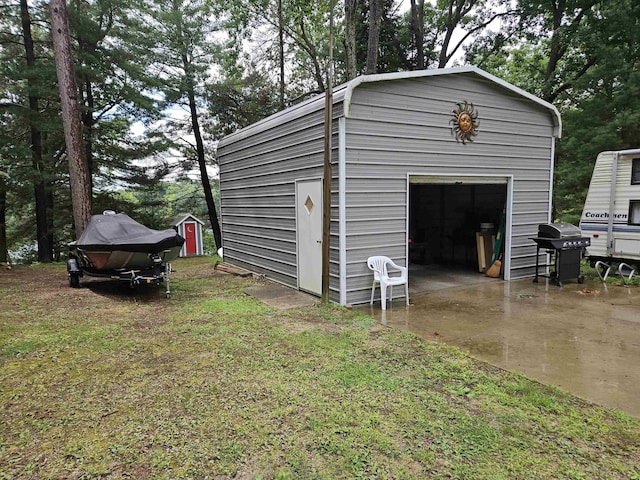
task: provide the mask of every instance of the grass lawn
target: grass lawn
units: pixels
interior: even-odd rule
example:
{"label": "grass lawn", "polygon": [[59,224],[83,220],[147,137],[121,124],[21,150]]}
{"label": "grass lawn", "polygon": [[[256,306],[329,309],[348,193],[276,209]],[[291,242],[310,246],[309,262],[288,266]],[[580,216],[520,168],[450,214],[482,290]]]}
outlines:
{"label": "grass lawn", "polygon": [[105,478],[191,478],[332,479],[336,478],[585,479],[640,479],[640,424],[637,420],[477,361],[454,348],[383,327],[360,313],[336,307],[312,307],[283,313],[266,307],[242,292],[256,281],[215,272],[210,257],[176,261],[171,300],[156,289],[131,293],[117,283],[84,281],[81,289],[68,289],[64,265],[43,265],[0,271],[0,478],[74,479]]}

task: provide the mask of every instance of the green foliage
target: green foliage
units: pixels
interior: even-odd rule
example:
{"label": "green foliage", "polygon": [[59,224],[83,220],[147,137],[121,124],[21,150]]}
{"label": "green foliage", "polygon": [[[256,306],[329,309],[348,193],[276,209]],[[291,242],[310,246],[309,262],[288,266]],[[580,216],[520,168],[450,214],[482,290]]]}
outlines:
{"label": "green foliage", "polygon": [[637,26],[640,21],[640,4],[631,0],[613,3],[575,0],[567,3],[520,1],[520,30],[515,30],[498,44],[482,41],[469,51],[469,58],[504,79],[555,104],[563,114],[563,138],[557,142],[554,194],[554,219],[578,223],[597,154],[602,151],[637,147],[640,138],[639,119],[640,96],[638,71],[640,64],[640,39]]}
{"label": "green foliage", "polygon": [[[385,0],[381,3],[383,8],[380,30],[380,40],[377,70],[380,73],[392,72],[412,69],[409,50],[410,35],[408,27],[408,21],[397,15],[398,8],[393,0]],[[369,2],[360,2],[359,7],[360,20],[357,26],[356,33],[357,70],[359,75],[365,71],[369,30]]]}
{"label": "green foliage", "polygon": [[640,38],[637,33],[637,25],[640,20],[640,6],[635,2],[624,1],[599,11],[592,28],[584,34],[588,47],[588,54],[598,59],[595,65],[576,81],[571,103],[564,114],[566,136],[558,143],[558,160],[556,178],[556,215],[561,219],[567,219],[575,223],[580,216],[597,154],[602,151],[637,148],[640,140],[640,45]]}
{"label": "green foliage", "polygon": [[[142,187],[131,189],[124,189],[117,191],[110,207],[107,203],[106,208],[125,212],[140,222],[152,228],[161,229],[168,228],[169,223],[182,214],[190,213],[205,222],[208,220],[207,206],[202,191],[202,186],[198,181],[182,180],[161,182],[153,187]],[[219,200],[219,190],[215,188],[213,193],[217,203]],[[204,229],[208,228],[206,222]]]}
{"label": "green foliage", "polygon": [[207,85],[207,99],[209,107],[209,113],[214,120],[210,131],[216,139],[257,122],[278,110],[278,100],[276,96],[276,87],[265,72],[250,71],[246,76],[239,78],[230,77],[222,81]]}
{"label": "green foliage", "polygon": [[[150,172],[156,173],[155,181],[163,174],[156,168],[150,168],[154,156],[168,148],[167,142],[153,134],[140,138],[132,135],[131,128],[135,122],[151,122],[159,119],[158,102],[153,99],[143,57],[132,57],[127,45],[135,41],[137,33],[129,19],[140,15],[136,10],[116,1],[73,2],[70,10],[74,53],[76,57],[76,70],[88,156],[92,163],[96,212],[112,207],[111,192],[125,184],[150,183]],[[22,40],[19,4],[2,6],[3,14],[0,24],[0,81],[2,102],[11,98],[9,108],[0,107],[4,135],[0,135],[0,170],[6,165],[11,185],[6,211],[10,249],[27,248],[34,243],[35,226],[33,178],[41,178],[50,197],[47,216],[53,231],[55,256],[66,250],[65,244],[72,240],[71,203],[63,134],[59,116],[58,92],[50,42],[48,2],[36,2],[29,5],[30,23],[35,49],[35,63],[25,69],[25,50]],[[42,135],[42,161],[38,168],[32,160],[30,126],[37,128]],[[134,163],[143,158],[148,158],[144,170]],[[37,98],[38,110],[32,109],[29,96]]]}
{"label": "green foliage", "polygon": [[[118,0],[71,1],[70,6],[72,37],[87,148],[92,162],[95,212],[110,208],[133,212],[157,227],[174,213],[189,210],[205,221],[208,216],[194,191],[193,202],[174,200],[160,180],[189,177],[197,161],[190,93],[203,134],[205,166],[215,166],[215,141],[222,136],[264,118],[279,109],[279,31],[283,34],[285,67],[284,104],[293,104],[325,88],[328,53],[329,3],[282,0],[282,22],[278,20],[277,2],[238,0],[225,1],[189,0],[126,2]],[[422,49],[426,67],[457,63],[472,63],[555,104],[563,114],[563,138],[556,143],[554,218],[577,222],[598,151],[638,147],[640,136],[640,29],[640,4],[634,0],[599,2],[592,0],[494,2],[441,0],[424,4]],[[10,249],[35,243],[34,179],[43,181],[52,203],[47,210],[53,230],[56,255],[73,236],[66,156],[51,47],[48,2],[28,2],[35,53],[34,64],[26,65],[19,1],[3,5],[0,20],[0,172],[7,172],[7,226]],[[416,69],[418,53],[410,11],[393,0],[382,1],[378,72]],[[343,4],[335,2],[335,84],[345,79]],[[357,51],[358,72],[365,70],[369,2],[358,2]],[[42,163],[34,168],[29,127],[37,127],[42,134]],[[469,37],[463,48],[446,34],[455,30]],[[29,96],[38,100],[38,109],[29,109]]]}

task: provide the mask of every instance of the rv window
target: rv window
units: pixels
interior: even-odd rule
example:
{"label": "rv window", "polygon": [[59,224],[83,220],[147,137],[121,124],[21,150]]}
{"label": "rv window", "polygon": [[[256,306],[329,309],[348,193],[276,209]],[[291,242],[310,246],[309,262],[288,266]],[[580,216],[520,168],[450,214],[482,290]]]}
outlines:
{"label": "rv window", "polygon": [[629,225],[640,225],[640,200],[630,200],[629,219]]}
{"label": "rv window", "polygon": [[632,168],[631,183],[632,185],[639,184],[640,184],[640,158],[634,158],[632,161]]}

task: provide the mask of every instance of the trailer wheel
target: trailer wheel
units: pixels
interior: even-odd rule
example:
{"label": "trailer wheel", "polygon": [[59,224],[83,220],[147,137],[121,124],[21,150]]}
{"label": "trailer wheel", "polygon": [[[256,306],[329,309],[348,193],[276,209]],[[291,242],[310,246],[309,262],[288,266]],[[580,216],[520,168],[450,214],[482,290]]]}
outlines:
{"label": "trailer wheel", "polygon": [[80,286],[80,277],[78,274],[74,273],[69,273],[69,286],[72,288],[79,288]]}
{"label": "trailer wheel", "polygon": [[583,284],[585,280],[585,277],[582,275],[581,275],[577,277],[578,284]]}

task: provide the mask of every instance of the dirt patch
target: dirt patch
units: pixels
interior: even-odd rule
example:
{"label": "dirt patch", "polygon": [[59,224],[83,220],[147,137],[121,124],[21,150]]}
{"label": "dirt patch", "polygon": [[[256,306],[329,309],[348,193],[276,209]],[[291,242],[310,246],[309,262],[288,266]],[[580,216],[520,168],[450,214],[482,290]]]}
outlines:
{"label": "dirt patch", "polygon": [[[10,269],[0,269],[0,279],[4,291],[10,295],[12,286],[23,292],[27,291],[35,303],[45,305],[51,302],[59,302],[62,298],[66,301],[101,304],[111,300],[154,303],[162,304],[167,302],[164,296],[164,287],[155,285],[141,285],[133,290],[128,283],[118,280],[95,278],[84,276],[80,282],[80,288],[75,289],[69,287],[65,264],[52,264],[38,267],[24,266],[17,266]],[[172,272],[171,277],[172,283],[185,279],[209,279],[222,276],[229,277],[229,274],[218,272],[213,268],[213,264],[204,263],[199,258],[197,262],[186,258],[180,262],[176,271]]]}
{"label": "dirt patch", "polygon": [[286,310],[312,306],[318,302],[317,298],[299,291],[281,285],[266,281],[262,281],[257,285],[245,288],[243,292],[257,299],[273,308],[280,310]]}

